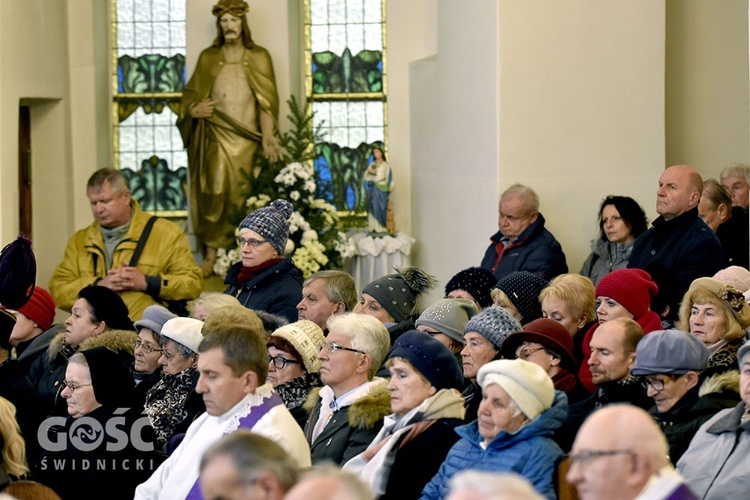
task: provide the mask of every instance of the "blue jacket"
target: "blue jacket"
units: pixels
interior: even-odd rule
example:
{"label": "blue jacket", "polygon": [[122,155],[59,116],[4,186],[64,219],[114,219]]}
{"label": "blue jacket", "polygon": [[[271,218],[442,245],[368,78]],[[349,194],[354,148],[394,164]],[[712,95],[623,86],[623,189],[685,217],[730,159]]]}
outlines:
{"label": "blue jacket", "polygon": [[302,285],[303,279],[301,273],[294,265],[291,258],[287,258],[275,264],[241,285],[237,279],[243,263],[239,262],[229,269],[225,282],[228,286],[224,293],[235,296],[243,306],[255,310],[260,310],[283,317],[292,322],[297,321],[298,315],[296,307],[302,298]]}
{"label": "blue jacket", "polygon": [[[518,238],[505,249],[496,269],[492,272],[498,280],[513,272],[520,271],[527,271],[545,279],[549,281],[559,275],[568,272],[566,258],[561,246],[555,238],[545,227],[545,218],[539,213],[537,220],[521,233]],[[497,259],[497,246],[503,234],[499,231],[491,237],[491,243],[488,247],[480,266],[492,271]]]}
{"label": "blue jacket", "polygon": [[451,449],[438,472],[422,491],[422,500],[438,500],[447,497],[449,480],[458,472],[468,469],[493,472],[515,472],[529,480],[538,492],[548,498],[555,499],[554,477],[557,465],[564,455],[552,438],[554,431],[561,425],[567,414],[568,406],[567,395],[557,390],[552,407],[538,416],[516,433],[500,432],[484,451],[480,445],[484,438],[479,433],[477,421],[457,428],[456,432],[462,437]]}
{"label": "blue jacket", "polygon": [[693,280],[701,277],[712,276],[723,267],[723,258],[721,245],[715,234],[698,216],[698,209],[694,208],[668,221],[661,216],[652,223],[652,227],[636,239],[627,267],[642,269],[648,272],[659,287],[659,292],[651,308],[660,315],[665,305],[670,307],[668,319],[677,319],[680,302]]}

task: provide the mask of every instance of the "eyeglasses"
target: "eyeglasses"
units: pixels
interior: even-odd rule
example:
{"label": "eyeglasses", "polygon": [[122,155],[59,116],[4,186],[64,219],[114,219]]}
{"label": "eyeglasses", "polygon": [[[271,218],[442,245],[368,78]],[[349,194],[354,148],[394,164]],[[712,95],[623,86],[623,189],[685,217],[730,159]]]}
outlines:
{"label": "eyeglasses", "polygon": [[162,352],[164,350],[152,347],[150,344],[145,343],[139,339],[136,339],[131,342],[135,349],[140,348],[147,354],[150,354],[154,352]]}
{"label": "eyeglasses", "polygon": [[516,351],[516,356],[518,359],[525,360],[529,358],[532,354],[539,351],[544,350],[544,347],[535,348],[531,346],[525,346]]}
{"label": "eyeglasses", "polygon": [[583,467],[588,463],[597,458],[609,456],[613,456],[626,454],[633,455],[633,451],[629,449],[617,449],[613,450],[588,450],[569,455],[570,463],[570,467],[576,464]]}
{"label": "eyeglasses", "polygon": [[656,392],[660,392],[664,389],[667,382],[676,380],[674,376],[668,375],[666,379],[653,378],[643,377],[640,378],[640,383],[647,391],[649,386],[653,388]]}
{"label": "eyeglasses", "polygon": [[334,342],[327,343],[319,345],[319,350],[324,350],[329,353],[335,352],[336,351],[341,350],[358,353],[363,354],[367,354],[363,351],[359,350],[353,348],[345,347],[339,345]]}
{"label": "eyeglasses", "polygon": [[61,384],[63,388],[68,388],[72,394],[76,389],[77,389],[81,387],[92,386],[92,384],[77,384],[73,382],[70,382],[66,380],[62,380]]}
{"label": "eyeglasses", "polygon": [[249,245],[252,248],[257,248],[267,242],[267,240],[261,240],[250,238],[252,239],[245,239],[241,237],[237,237],[236,240],[237,245],[241,248],[245,245]]}
{"label": "eyeglasses", "polygon": [[268,357],[269,359],[269,363],[273,362],[273,364],[276,369],[283,369],[288,363],[293,364],[300,364],[300,362],[295,360],[287,359],[280,356],[271,356],[270,353]]}

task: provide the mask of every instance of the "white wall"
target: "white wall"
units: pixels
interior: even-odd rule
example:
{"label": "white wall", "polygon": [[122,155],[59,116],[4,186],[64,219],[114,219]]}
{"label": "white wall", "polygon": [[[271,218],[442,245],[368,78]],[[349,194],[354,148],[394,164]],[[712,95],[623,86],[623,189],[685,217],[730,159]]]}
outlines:
{"label": "white wall", "polygon": [[704,177],[718,178],[722,168],[735,162],[750,163],[750,84],[748,80],[748,0],[723,0],[719,2],[706,2],[698,0],[667,0],[666,77],[666,164],[688,164],[698,169]]}
{"label": "white wall", "polygon": [[439,2],[438,52],[434,61],[424,61],[412,67],[413,232],[421,244],[417,262],[444,281],[457,271],[479,262],[497,226],[497,194],[517,181],[532,186],[542,198],[541,210],[567,254],[570,269],[577,272],[589,251],[589,242],[595,235],[595,214],[601,198],[612,193],[634,196],[653,214],[655,183],[664,164],[664,101],[663,78],[664,52],[664,1],[603,2],[538,0],[532,1],[467,2],[444,0]]}

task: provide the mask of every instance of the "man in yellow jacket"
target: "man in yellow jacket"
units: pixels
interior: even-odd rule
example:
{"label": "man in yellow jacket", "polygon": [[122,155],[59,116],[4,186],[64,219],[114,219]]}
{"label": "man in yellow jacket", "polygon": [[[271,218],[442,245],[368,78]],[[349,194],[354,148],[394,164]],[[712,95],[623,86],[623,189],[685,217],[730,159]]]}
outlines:
{"label": "man in yellow jacket", "polygon": [[195,262],[183,231],[174,223],[161,218],[156,220],[135,266],[130,265],[135,249],[151,215],[141,211],[137,202],[131,198],[126,179],[117,169],[100,169],[91,176],[87,185],[87,193],[95,221],[88,227],[79,231],[68,241],[63,260],[57,267],[48,286],[59,308],[70,310],[77,297],[79,291],[86,286],[95,284],[108,287],[119,294],[128,307],[131,319],[135,321],[141,319],[144,309],[151,305],[196,298],[202,290],[202,278],[200,269]]}

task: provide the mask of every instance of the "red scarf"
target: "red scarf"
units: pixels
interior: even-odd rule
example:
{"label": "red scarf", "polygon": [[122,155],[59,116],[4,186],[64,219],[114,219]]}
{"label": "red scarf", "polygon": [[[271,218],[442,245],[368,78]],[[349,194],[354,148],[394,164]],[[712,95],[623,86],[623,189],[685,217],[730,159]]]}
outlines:
{"label": "red scarf", "polygon": [[280,262],[285,259],[283,257],[279,257],[270,259],[258,265],[249,267],[243,266],[240,271],[237,277],[239,283],[243,284],[257,276],[267,269]]}

